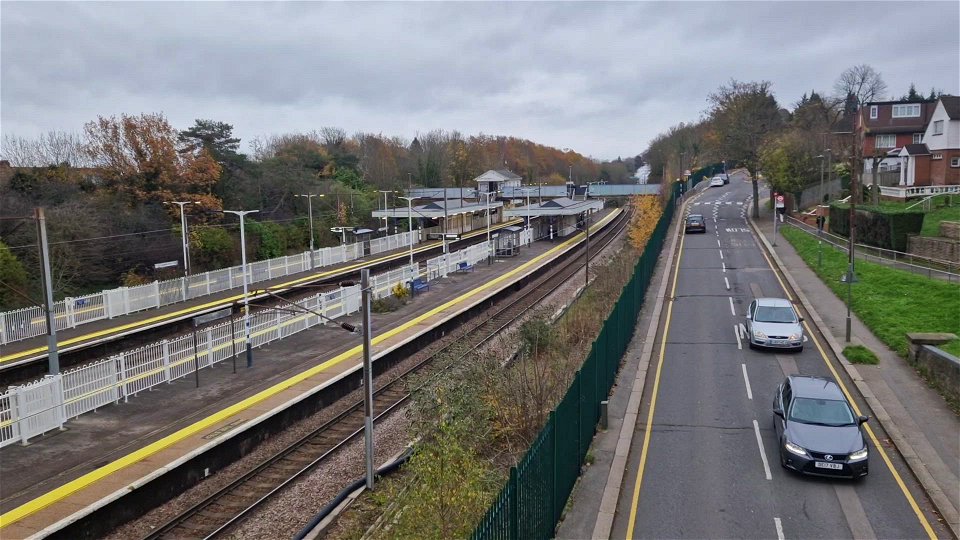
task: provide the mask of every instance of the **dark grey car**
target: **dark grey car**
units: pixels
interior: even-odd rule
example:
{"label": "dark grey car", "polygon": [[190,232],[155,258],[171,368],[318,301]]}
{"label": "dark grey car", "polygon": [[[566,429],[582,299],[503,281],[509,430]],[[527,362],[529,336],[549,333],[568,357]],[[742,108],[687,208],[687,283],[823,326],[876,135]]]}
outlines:
{"label": "dark grey car", "polygon": [[778,437],[781,466],[806,474],[833,477],[859,478],[868,474],[868,448],[860,426],[869,419],[865,416],[855,416],[852,408],[836,383],[829,379],[805,376],[789,376],[778,388],[773,402],[774,424]]}

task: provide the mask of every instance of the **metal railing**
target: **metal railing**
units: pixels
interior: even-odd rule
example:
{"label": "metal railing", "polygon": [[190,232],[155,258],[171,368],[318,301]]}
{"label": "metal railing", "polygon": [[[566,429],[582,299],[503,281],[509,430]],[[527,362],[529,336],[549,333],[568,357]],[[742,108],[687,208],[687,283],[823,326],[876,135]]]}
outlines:
{"label": "metal railing", "polygon": [[[121,287],[79,297],[69,297],[54,304],[53,311],[58,330],[73,328],[82,324],[164,306],[240,287],[243,283],[242,265],[189,276],[130,287]],[[312,252],[317,267],[328,266],[358,259],[364,256],[366,249],[371,255],[410,245],[410,232],[395,235],[363,242],[319,249]],[[46,321],[41,305],[0,313],[0,345],[47,334]],[[311,270],[311,252],[307,251],[299,254],[255,262],[247,265],[250,284]],[[414,242],[418,242],[417,233],[413,232]]]}
{"label": "metal railing", "polygon": [[[913,254],[862,244],[856,244],[854,252],[857,258],[890,266],[906,271],[952,282],[960,282],[960,263],[935,259]],[[822,240],[837,250],[848,253],[848,238],[824,231],[822,231]],[[818,238],[817,228],[789,216],[785,218],[785,223],[816,238]]]}
{"label": "metal railing", "polygon": [[[29,438],[63,426],[67,420],[130,397],[140,392],[193,374],[199,370],[235,357],[243,352],[245,340],[242,321],[239,317],[198,330],[194,343],[194,333],[184,334],[130,350],[23,385],[10,387],[0,394],[0,447],[19,442],[26,444]],[[436,279],[456,270],[460,262],[474,264],[485,258],[489,250],[488,243],[480,243],[448,255],[448,263],[444,268],[437,258],[429,260],[424,271],[417,263],[370,277],[374,299],[390,296],[398,283],[405,286],[415,278],[424,274],[428,280]],[[324,319],[312,313],[303,313],[288,309],[278,310],[265,309],[251,314],[251,335],[253,347],[258,347],[324,323]],[[327,319],[335,319],[360,310],[360,286],[354,285],[332,291],[318,293],[295,303],[301,307],[321,314]]]}
{"label": "metal railing", "polygon": [[960,185],[938,185],[936,186],[917,186],[901,187],[879,186],[881,195],[905,199],[910,197],[914,197],[941,194],[960,194]]}
{"label": "metal railing", "polygon": [[555,537],[555,528],[581,471],[581,466],[588,453],[600,414],[600,402],[606,398],[615,380],[621,359],[633,335],[646,292],[655,272],[655,265],[665,242],[680,188],[675,187],[672,196],[634,269],[633,275],[622,291],[583,364],[574,377],[571,385],[554,410],[550,412],[546,423],[526,453],[510,471],[508,481],[494,499],[471,535],[472,540],[508,540],[547,539]]}

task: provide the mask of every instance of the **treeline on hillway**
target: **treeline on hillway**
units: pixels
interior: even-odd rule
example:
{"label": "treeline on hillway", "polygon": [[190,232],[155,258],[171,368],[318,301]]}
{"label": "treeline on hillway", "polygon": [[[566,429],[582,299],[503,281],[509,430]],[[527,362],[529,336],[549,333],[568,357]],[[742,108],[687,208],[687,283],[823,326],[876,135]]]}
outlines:
{"label": "treeline on hillway", "polygon": [[[872,159],[874,172],[880,160],[887,157],[888,149],[877,149],[873,155],[863,155],[862,134],[855,133],[856,117],[862,105],[870,102],[892,100],[910,102],[933,101],[944,94],[933,88],[925,97],[913,85],[902,95],[889,94],[881,74],[868,65],[857,65],[844,70],[837,79],[832,92],[810,90],[789,108],[779,104],[769,81],[731,81],[707,96],[707,109],[703,118],[691,123],[681,123],[658,135],[642,155],[642,160],[651,168],[651,182],[680,178],[684,170],[693,170],[722,161],[729,167],[745,167],[754,179],[754,213],[758,210],[759,200],[756,178],[760,172],[773,191],[795,194],[820,180],[822,171],[829,162],[831,178],[840,178],[843,191],[849,190],[851,176],[859,174],[864,159]],[[858,197],[864,198],[868,190],[875,205],[880,189],[858,190]]]}
{"label": "treeline on hillway", "polygon": [[[201,119],[186,130],[176,130],[161,113],[102,118],[87,123],[82,134],[52,132],[35,139],[4,135],[0,156],[9,163],[0,168],[0,217],[31,216],[35,207],[45,207],[55,294],[58,298],[179,276],[181,268],[154,270],[157,263],[182,259],[180,209],[171,201],[191,201],[186,207],[192,273],[240,264],[238,219],[220,210],[260,210],[247,218],[248,259],[259,260],[300,252],[309,248],[308,202],[297,194],[320,194],[313,201],[315,246],[320,247],[339,244],[340,238],[329,231],[331,226],[377,226],[370,213],[384,204],[382,190],[403,191],[410,187],[475,187],[472,179],[490,169],[508,169],[522,176],[524,183],[563,184],[570,175],[576,181],[628,182],[640,163],[638,157],[601,163],[570,150],[563,151],[513,137],[462,134],[437,130],[417,135],[413,140],[359,132],[349,137],[344,130],[328,126],[311,132],[261,137],[250,142],[251,154],[242,154],[231,124]],[[0,220],[0,310],[30,305],[40,299],[39,266],[35,223],[31,220]]]}

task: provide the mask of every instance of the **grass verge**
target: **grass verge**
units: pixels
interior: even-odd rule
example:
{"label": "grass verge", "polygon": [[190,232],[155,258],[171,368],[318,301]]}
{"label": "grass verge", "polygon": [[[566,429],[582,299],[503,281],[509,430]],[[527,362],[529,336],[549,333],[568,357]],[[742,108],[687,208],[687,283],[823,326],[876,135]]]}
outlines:
{"label": "grass verge", "polygon": [[[949,332],[960,335],[960,285],[918,275],[877,264],[858,260],[856,264],[856,274],[859,281],[852,286],[852,310],[863,323],[882,341],[901,356],[906,357],[908,349],[906,332]],[[847,265],[847,254],[828,245],[824,246],[822,267],[817,267],[817,239],[791,227],[784,227],[781,232],[805,261],[840,299],[846,299],[848,286],[839,281],[840,276],[845,273]]]}
{"label": "grass verge", "polygon": [[842,352],[845,357],[852,363],[857,364],[864,364],[875,365],[879,363],[879,359],[877,357],[871,350],[864,346],[860,345],[852,345],[844,348]]}

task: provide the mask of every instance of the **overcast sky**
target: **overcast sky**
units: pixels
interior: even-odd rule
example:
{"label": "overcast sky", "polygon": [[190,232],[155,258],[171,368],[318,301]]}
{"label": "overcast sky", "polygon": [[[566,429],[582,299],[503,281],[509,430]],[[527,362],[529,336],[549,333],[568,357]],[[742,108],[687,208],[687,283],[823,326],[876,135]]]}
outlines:
{"label": "overcast sky", "polygon": [[315,130],[324,126],[407,137],[434,129],[515,136],[605,159],[640,154],[652,138],[676,123],[699,120],[707,107],[706,96],[728,80],[769,80],[780,103],[790,106],[811,89],[829,93],[843,69],[864,62],[880,71],[892,94],[903,95],[912,81],[926,95],[932,86],[952,94],[960,94],[960,3],[719,2],[541,3],[307,3],[0,2],[0,84],[2,133],[30,137],[52,130],[76,131],[99,115],[163,112],[176,129],[186,129],[199,117],[232,123],[245,148],[253,136]]}

